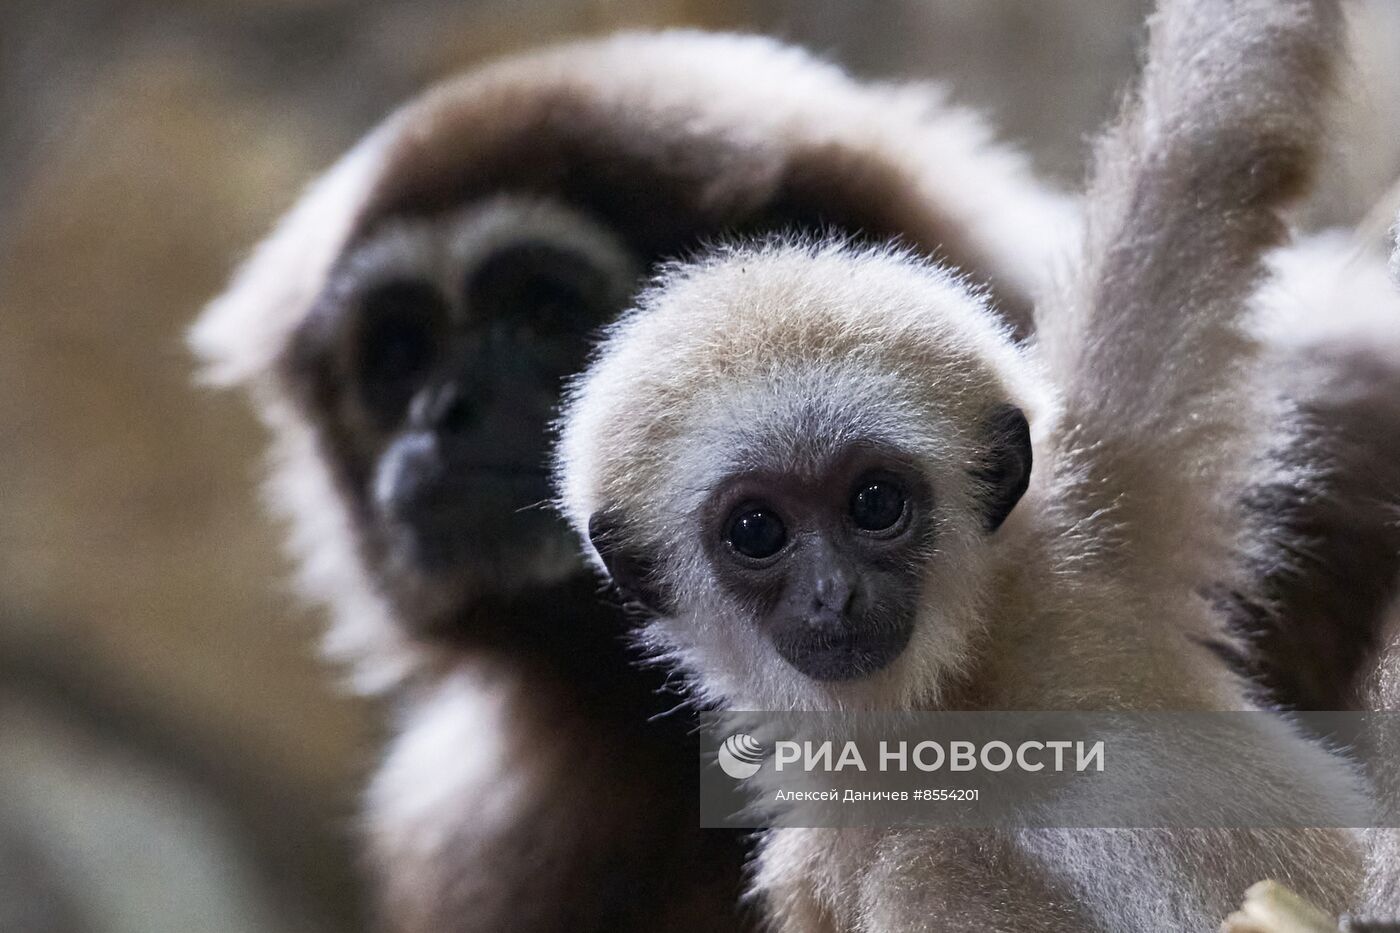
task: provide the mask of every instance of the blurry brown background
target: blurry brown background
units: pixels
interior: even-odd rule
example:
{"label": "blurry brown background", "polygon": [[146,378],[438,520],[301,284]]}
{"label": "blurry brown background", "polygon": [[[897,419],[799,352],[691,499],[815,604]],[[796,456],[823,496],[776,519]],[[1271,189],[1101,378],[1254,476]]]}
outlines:
{"label": "blurry brown background", "polygon": [[[413,4],[363,0],[5,0],[0,3],[0,932],[318,931],[360,929],[364,915],[352,855],[356,795],[376,756],[381,712],[344,696],[314,653],[319,620],[287,598],[276,534],[255,501],[261,434],[239,400],[195,389],[181,331],[306,181],[399,101],[436,79],[484,59],[564,36],[672,24],[768,31],[809,45],[867,76],[935,76],[951,82],[956,99],[988,108],[1009,138],[1030,148],[1040,169],[1067,185],[1080,177],[1085,137],[1106,115],[1132,66],[1146,0],[589,0],[422,0]],[[1358,97],[1345,115],[1354,130],[1315,217],[1353,222],[1400,171],[1394,97],[1400,96],[1400,3],[1375,0],[1365,33],[1385,94]]]}

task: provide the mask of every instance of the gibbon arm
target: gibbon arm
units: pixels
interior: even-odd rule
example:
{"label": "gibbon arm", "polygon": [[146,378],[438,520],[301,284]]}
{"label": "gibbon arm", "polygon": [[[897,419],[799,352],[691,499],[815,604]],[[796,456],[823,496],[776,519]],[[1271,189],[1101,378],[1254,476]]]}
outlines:
{"label": "gibbon arm", "polygon": [[1187,0],[1163,3],[1151,20],[1147,60],[1138,90],[1098,147],[1088,194],[1085,240],[1076,273],[1038,322],[1049,375],[1063,393],[1063,439],[1051,459],[1053,473],[1074,520],[1102,555],[1129,552],[1159,563],[1186,552],[1215,563],[1230,532],[1205,518],[1224,515],[1247,465],[1248,439],[1269,416],[1245,374],[1254,356],[1244,325],[1252,294],[1263,274],[1263,254],[1285,237],[1279,210],[1304,190],[1310,180],[1323,132],[1323,112],[1342,34],[1337,0]]}

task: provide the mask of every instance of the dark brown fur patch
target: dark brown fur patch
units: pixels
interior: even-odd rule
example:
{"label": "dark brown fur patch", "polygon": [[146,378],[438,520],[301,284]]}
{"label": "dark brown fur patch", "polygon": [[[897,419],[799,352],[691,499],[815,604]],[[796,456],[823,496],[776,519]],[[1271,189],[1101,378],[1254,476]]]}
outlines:
{"label": "dark brown fur patch", "polygon": [[1357,346],[1321,350],[1294,374],[1295,398],[1319,439],[1318,447],[1327,456],[1320,488],[1304,490],[1284,485],[1257,489],[1247,506],[1281,524],[1278,546],[1284,551],[1260,571],[1266,608],[1235,606],[1231,614],[1254,648],[1255,659],[1245,666],[1266,688],[1271,699],[1291,709],[1320,710],[1360,708],[1361,678],[1376,652],[1387,609],[1400,592],[1400,413],[1400,375],[1394,363]]}

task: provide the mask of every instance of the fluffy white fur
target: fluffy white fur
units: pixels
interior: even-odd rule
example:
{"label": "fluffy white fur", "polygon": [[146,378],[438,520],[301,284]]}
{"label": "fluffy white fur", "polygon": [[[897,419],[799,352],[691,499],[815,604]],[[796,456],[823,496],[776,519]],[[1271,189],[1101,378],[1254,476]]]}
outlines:
{"label": "fluffy white fur", "polygon": [[[1166,1],[1151,22],[1149,56],[1139,92],[1098,149],[1083,246],[1064,282],[1038,316],[1039,345],[1017,349],[974,296],[946,273],[895,252],[797,244],[735,249],[666,276],[610,334],[597,360],[577,385],[564,421],[558,457],[562,508],[582,535],[596,512],[609,514],[617,540],[655,558],[658,579],[677,609],[649,625],[645,638],[688,671],[700,693],[742,709],[929,708],[1250,710],[1248,692],[1199,643],[1219,631],[1216,617],[1196,593],[1229,575],[1233,556],[1246,550],[1233,505],[1281,425],[1262,377],[1251,309],[1268,251],[1284,235],[1279,209],[1305,186],[1316,156],[1339,29],[1337,4],[1323,0]],[[1334,912],[1354,903],[1360,889],[1361,843],[1351,831],[909,833],[868,830],[778,830],[766,840],[756,884],[780,930],[1181,930],[1214,928],[1250,883],[1277,876]],[[798,471],[842,443],[864,437],[890,442],[921,465],[936,494],[937,545],[928,559],[918,628],[903,655],[880,673],[852,682],[816,683],[787,666],[715,581],[697,539],[696,506],[733,470],[765,465]],[[1259,720],[1265,753],[1249,762],[1186,749],[1187,770],[1218,789],[1275,775],[1280,813],[1365,791],[1348,768],[1277,721]],[[1030,417],[1037,463],[1028,493],[996,536],[983,535],[970,508],[978,415],[1009,400]]]}

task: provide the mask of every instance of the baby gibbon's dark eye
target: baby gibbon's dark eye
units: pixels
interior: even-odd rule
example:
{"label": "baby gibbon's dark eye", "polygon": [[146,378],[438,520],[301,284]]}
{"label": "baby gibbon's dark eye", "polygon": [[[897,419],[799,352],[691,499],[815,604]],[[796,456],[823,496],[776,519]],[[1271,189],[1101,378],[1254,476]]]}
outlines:
{"label": "baby gibbon's dark eye", "polygon": [[786,544],[787,532],[782,520],[773,512],[761,507],[751,507],[736,513],[731,519],[726,530],[726,538],[731,547],[741,555],[754,559],[764,559],[777,553]]}
{"label": "baby gibbon's dark eye", "polygon": [[852,494],[849,507],[851,519],[857,527],[863,530],[875,532],[888,530],[894,526],[905,513],[906,497],[904,490],[892,480],[880,478],[876,479],[863,479],[858,482]]}
{"label": "baby gibbon's dark eye", "polygon": [[427,369],[435,354],[438,325],[446,318],[448,311],[445,298],[437,289],[424,281],[396,280],[376,286],[364,296],[362,305],[365,321],[359,344],[359,374],[372,391],[413,382]]}

